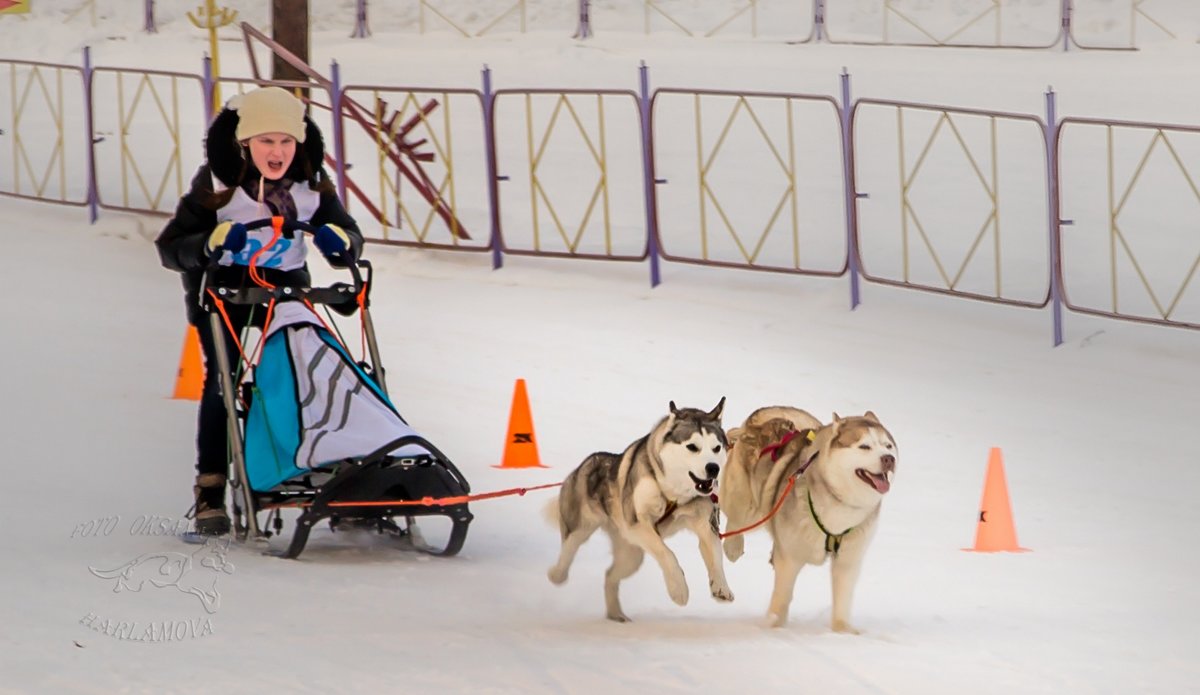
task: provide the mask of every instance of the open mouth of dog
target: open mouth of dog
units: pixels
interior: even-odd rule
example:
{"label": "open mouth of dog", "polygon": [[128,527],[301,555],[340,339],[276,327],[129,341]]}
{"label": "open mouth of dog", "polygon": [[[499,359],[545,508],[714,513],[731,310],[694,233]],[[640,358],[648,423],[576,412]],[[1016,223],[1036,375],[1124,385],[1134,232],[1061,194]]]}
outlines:
{"label": "open mouth of dog", "polygon": [[877,474],[860,468],[855,471],[857,476],[866,483],[874,488],[878,493],[883,494],[889,492],[893,471],[887,471],[881,474]]}
{"label": "open mouth of dog", "polygon": [[695,488],[699,493],[707,495],[712,493],[717,482],[717,478],[710,478],[706,479],[697,477],[697,476],[689,471],[689,475],[694,483]]}

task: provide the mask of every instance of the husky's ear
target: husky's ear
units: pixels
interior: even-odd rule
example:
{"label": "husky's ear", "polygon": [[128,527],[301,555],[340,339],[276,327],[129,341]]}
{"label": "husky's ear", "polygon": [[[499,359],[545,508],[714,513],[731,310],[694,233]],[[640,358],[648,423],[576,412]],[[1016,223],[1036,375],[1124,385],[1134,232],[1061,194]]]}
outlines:
{"label": "husky's ear", "polygon": [[[729,443],[729,447],[733,447],[737,443],[742,440],[743,436],[747,435],[746,429],[741,427],[735,427],[726,431],[726,437]],[[746,440],[750,444],[750,439],[748,436]]]}
{"label": "husky's ear", "polygon": [[835,412],[833,412],[832,416],[833,422],[838,422],[842,421],[842,418]]}
{"label": "husky's ear", "polygon": [[669,401],[669,412],[673,415],[678,415],[678,410],[673,400]]}
{"label": "husky's ear", "polygon": [[876,424],[881,424],[877,417],[872,411],[868,410],[863,416],[863,418]]}
{"label": "husky's ear", "polygon": [[714,409],[707,414],[707,417],[711,419],[715,419],[719,420],[721,416],[726,399],[723,395],[719,402]]}

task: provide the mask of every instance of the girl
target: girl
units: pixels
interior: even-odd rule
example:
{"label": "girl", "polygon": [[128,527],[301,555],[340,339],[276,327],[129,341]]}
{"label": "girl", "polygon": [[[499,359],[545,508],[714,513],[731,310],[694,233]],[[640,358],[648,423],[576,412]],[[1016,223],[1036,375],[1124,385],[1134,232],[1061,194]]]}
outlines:
{"label": "girl", "polygon": [[[251,286],[249,267],[251,257],[269,242],[274,232],[269,228],[247,231],[243,223],[274,216],[308,222],[319,228],[312,243],[336,267],[357,259],[363,242],[360,231],[339,200],[323,165],[323,140],[319,129],[305,114],[304,104],[280,87],[264,87],[231,99],[209,127],[205,144],[207,157],[156,243],[164,267],[182,273],[189,322],[198,329],[207,372],[198,413],[195,495],[195,531],[208,535],[227,534],[231,525],[224,504],[229,455],[227,420],[215,353],[215,340],[224,340],[229,356],[239,355],[233,336],[226,331],[214,335],[199,292],[211,256],[220,251],[220,264],[209,280],[212,285],[239,288]],[[293,239],[280,238],[255,260],[258,276],[276,286],[309,286],[304,235],[297,233]],[[232,325],[262,327],[265,312],[250,305],[225,305]]]}

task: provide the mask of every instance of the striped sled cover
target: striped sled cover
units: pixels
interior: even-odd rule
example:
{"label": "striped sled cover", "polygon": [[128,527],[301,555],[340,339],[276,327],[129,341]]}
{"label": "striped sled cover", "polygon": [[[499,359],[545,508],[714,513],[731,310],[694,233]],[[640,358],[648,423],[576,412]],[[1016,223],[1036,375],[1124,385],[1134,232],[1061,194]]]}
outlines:
{"label": "striped sled cover", "polygon": [[[361,457],[372,453],[400,437],[416,434],[404,421],[384,393],[355,362],[309,308],[299,301],[277,303],[255,373],[256,385],[245,427],[245,462],[250,489],[263,493],[298,475],[347,458]],[[430,453],[419,445],[407,444],[390,453],[396,456],[412,456]]]}

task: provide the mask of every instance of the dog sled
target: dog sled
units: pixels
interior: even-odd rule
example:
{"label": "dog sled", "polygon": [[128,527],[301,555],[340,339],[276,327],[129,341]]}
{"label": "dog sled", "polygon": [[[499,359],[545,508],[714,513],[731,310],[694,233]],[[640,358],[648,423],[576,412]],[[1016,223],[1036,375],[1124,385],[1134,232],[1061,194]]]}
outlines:
{"label": "dog sled", "polygon": [[[406,423],[389,397],[369,309],[372,268],[367,260],[346,264],[353,283],[338,282],[326,287],[277,287],[263,281],[243,289],[209,286],[220,257],[214,257],[207,274],[202,300],[215,336],[231,333],[242,355],[230,355],[224,340],[214,341],[228,419],[233,536],[239,540],[264,540],[284,530],[283,510],[299,510],[284,557],[299,557],[314,527],[327,520],[331,530],[366,529],[406,540],[414,548],[435,555],[452,556],[462,548],[472,516],[466,501],[470,485],[448,457]],[[251,305],[253,311],[268,312],[252,359],[246,356],[241,336],[245,331],[231,324],[225,305]],[[364,346],[362,360],[355,360],[341,339],[330,311],[360,319]],[[251,222],[247,229],[274,227],[275,239],[316,231],[311,225],[276,217]],[[446,517],[450,529],[433,542],[422,534],[414,521],[431,516]],[[232,371],[234,357],[240,358],[238,372]],[[330,322],[323,320],[317,308],[323,309]]]}

